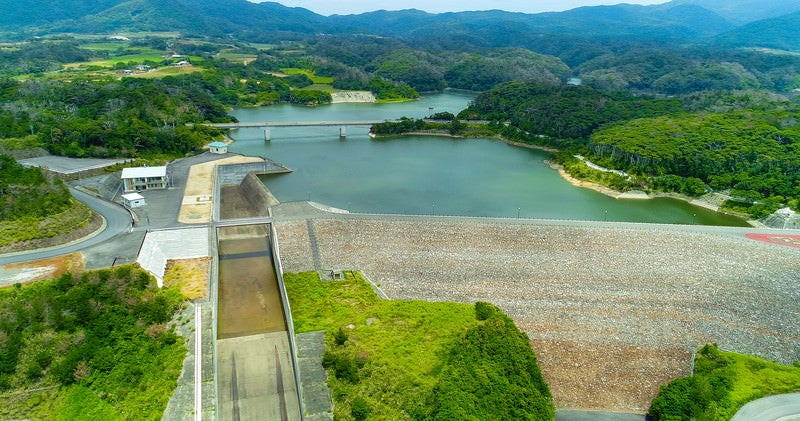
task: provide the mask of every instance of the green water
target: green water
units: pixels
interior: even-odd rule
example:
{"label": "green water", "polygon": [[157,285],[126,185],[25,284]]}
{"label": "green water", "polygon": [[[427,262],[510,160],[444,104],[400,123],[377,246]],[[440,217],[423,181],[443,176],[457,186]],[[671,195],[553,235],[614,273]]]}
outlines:
{"label": "green water", "polygon": [[[271,142],[264,142],[264,129],[239,129],[231,134],[236,141],[230,148],[230,152],[266,156],[295,170],[290,174],[266,177],[264,182],[280,201],[311,200],[354,212],[375,213],[505,217],[745,226],[743,220],[690,205],[683,201],[665,198],[649,200],[617,200],[593,191],[572,186],[544,163],[548,153],[506,145],[498,140],[413,136],[374,140],[368,138],[368,127],[346,127],[347,139],[339,140],[339,127],[270,128]],[[419,118],[434,112],[447,111],[456,113],[465,107],[473,95],[460,93],[446,93],[427,96],[419,101],[394,104],[335,104],[313,108],[284,105],[254,109],[241,109],[231,112],[241,121],[323,121],[393,119],[404,116]]]}

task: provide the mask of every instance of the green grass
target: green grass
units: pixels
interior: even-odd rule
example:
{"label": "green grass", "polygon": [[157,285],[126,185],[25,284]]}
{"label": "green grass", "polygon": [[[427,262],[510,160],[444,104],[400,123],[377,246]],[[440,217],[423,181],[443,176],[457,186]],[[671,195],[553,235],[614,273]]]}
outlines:
{"label": "green grass", "polygon": [[160,62],[164,59],[161,54],[155,53],[141,53],[139,54],[125,55],[107,59],[105,60],[94,60],[87,62],[72,63],[65,66],[69,67],[92,66],[106,67],[110,68],[114,66],[118,63],[126,63],[130,62],[141,63],[147,60],[156,62]]}
{"label": "green grass", "polygon": [[202,67],[195,66],[181,67],[169,67],[159,67],[157,71],[150,72],[137,74],[131,77],[143,78],[156,79],[168,76],[176,76],[182,74],[192,73],[196,72],[200,72],[204,70]]}
{"label": "green grass", "polygon": [[300,74],[304,74],[310,78],[315,84],[333,84],[334,78],[330,77],[316,76],[313,71],[297,68],[281,68],[281,72],[291,75]]}
{"label": "green grass", "polygon": [[125,49],[129,48],[129,42],[123,41],[97,41],[95,42],[90,42],[81,44],[81,48],[96,51],[116,51],[121,48]]}
{"label": "green grass", "polygon": [[746,403],[767,396],[800,391],[800,367],[783,365],[758,358],[753,356],[721,351],[714,345],[706,345],[698,352],[695,362],[695,374],[691,377],[679,378],[662,387],[651,405],[650,413],[657,420],[686,420],[690,419],[719,421],[728,420]]}
{"label": "green grass", "polygon": [[[459,389],[457,380],[453,383],[452,373],[459,373],[452,358],[457,357],[456,346],[472,346],[477,350],[482,349],[486,353],[462,365],[468,370],[472,369],[492,374],[506,363],[517,364],[516,355],[521,355],[535,366],[536,357],[531,350],[526,336],[518,331],[510,320],[497,310],[500,325],[510,324],[515,334],[500,333],[477,319],[475,306],[457,303],[398,300],[381,300],[359,273],[347,272],[343,281],[321,282],[316,272],[284,275],[296,332],[325,331],[327,350],[323,364],[328,364],[329,373],[328,380],[335,401],[334,418],[343,420],[357,419],[367,411],[372,419],[381,420],[447,418],[447,414],[437,413],[447,406],[462,403],[449,400],[452,393],[443,401],[437,400],[436,390],[454,392],[483,410],[487,410],[485,395],[517,402],[515,393],[522,389],[529,392],[535,388],[514,379],[510,389],[496,387],[490,384],[471,385],[465,389]],[[513,342],[524,350],[509,358],[486,350],[491,344],[506,343]],[[478,334],[483,338],[479,343],[470,342],[466,335],[483,326],[493,333]],[[541,378],[537,368],[529,370],[518,370],[517,375]],[[534,406],[545,413],[552,412],[552,401]],[[514,406],[498,405],[501,412]],[[337,343],[336,334],[346,340]],[[498,408],[487,408],[495,412]]]}
{"label": "green grass", "polygon": [[800,391],[800,367],[787,366],[764,360],[756,357],[728,352],[720,352],[730,364],[728,368],[734,381],[730,396],[732,407],[738,409],[748,402],[766,396]]}
{"label": "green grass", "polygon": [[[336,403],[334,413],[337,418],[349,419],[352,402],[358,398],[364,398],[375,411],[374,416],[385,419],[404,419],[406,409],[425,405],[420,399],[430,395],[437,381],[436,372],[442,368],[442,358],[448,346],[468,328],[477,324],[472,306],[452,303],[432,303],[413,301],[382,301],[371,289],[368,283],[356,273],[347,273],[344,281],[321,283],[316,273],[284,274],[297,333],[325,330],[329,349],[334,347],[333,334],[341,327],[350,338],[342,351],[365,361],[360,376],[369,378],[371,382],[354,385],[335,378],[330,379]],[[375,319],[371,326],[366,326],[369,318]]]}

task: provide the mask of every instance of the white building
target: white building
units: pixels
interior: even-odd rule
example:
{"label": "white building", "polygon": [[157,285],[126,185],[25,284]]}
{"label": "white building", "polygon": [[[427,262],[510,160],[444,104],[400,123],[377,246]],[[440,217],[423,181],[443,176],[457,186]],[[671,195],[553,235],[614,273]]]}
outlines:
{"label": "white building", "polygon": [[218,142],[213,142],[209,144],[209,149],[211,153],[218,154],[226,154],[227,152],[228,146],[226,143],[217,141]]}
{"label": "white building", "polygon": [[139,191],[151,189],[165,189],[167,184],[166,166],[159,166],[155,167],[145,167],[123,168],[121,178],[124,184],[124,190],[127,192]]}
{"label": "white building", "polygon": [[145,198],[138,193],[134,192],[135,193],[130,193],[121,195],[124,205],[130,208],[135,208],[140,207],[146,205]]}

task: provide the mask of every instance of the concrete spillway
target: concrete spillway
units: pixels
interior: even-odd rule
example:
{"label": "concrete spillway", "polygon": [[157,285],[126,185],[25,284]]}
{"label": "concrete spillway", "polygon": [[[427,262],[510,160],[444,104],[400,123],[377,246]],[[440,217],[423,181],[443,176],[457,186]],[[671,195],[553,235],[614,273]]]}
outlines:
{"label": "concrete spillway", "polygon": [[217,228],[218,248],[218,291],[217,342],[218,420],[230,420],[268,419],[273,420],[301,420],[301,414],[289,335],[274,259],[269,224],[234,226]]}

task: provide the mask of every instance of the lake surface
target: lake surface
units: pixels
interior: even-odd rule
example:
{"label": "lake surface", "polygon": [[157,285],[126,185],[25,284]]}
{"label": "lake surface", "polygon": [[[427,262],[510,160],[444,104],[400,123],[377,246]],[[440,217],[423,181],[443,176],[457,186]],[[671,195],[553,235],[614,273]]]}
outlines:
{"label": "lake surface", "polygon": [[[269,157],[295,170],[290,174],[264,177],[264,182],[280,201],[310,200],[354,212],[399,214],[450,215],[693,224],[747,226],[744,220],[703,209],[679,200],[664,198],[648,200],[617,200],[591,190],[571,186],[543,162],[549,155],[545,152],[510,146],[500,141],[488,139],[453,139],[445,137],[411,136],[372,140],[368,135],[369,127],[347,126],[345,139],[339,139],[339,127],[322,127],[270,128],[271,142],[264,141],[264,128],[240,129],[232,132],[235,143],[228,148],[231,152]],[[231,112],[241,121],[302,121],[383,120],[404,117],[421,118],[432,113],[447,111],[455,114],[466,107],[475,94],[447,92],[425,96],[418,101],[388,104],[332,104],[313,108],[287,105],[235,110]]]}

